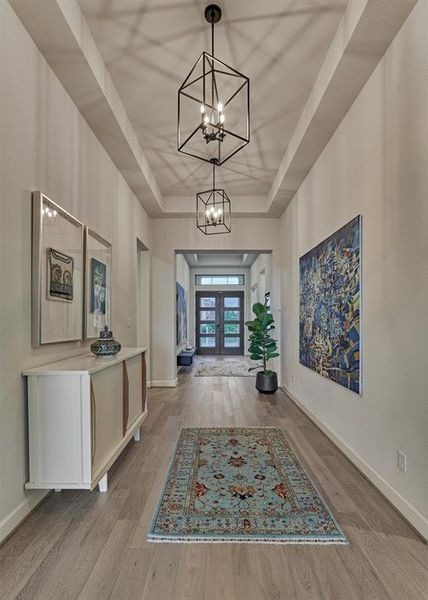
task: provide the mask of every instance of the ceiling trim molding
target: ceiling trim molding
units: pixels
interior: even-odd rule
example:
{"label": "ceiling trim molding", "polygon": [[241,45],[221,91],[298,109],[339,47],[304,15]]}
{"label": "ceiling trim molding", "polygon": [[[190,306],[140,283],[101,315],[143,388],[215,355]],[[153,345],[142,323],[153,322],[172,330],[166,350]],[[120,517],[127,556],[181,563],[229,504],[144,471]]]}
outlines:
{"label": "ceiling trim molding", "polygon": [[340,23],[279,167],[277,174],[269,192],[267,209],[271,217],[280,216],[301,185],[367,81],[418,0],[360,0],[356,2],[350,2]]}
{"label": "ceiling trim molding", "polygon": [[151,216],[159,216],[163,208],[162,194],[132,125],[76,0],[9,0],[10,4],[77,107],[143,206]]}
{"label": "ceiling trim molding", "polygon": [[[232,214],[233,218],[240,217],[268,217],[267,206],[267,196],[231,196]],[[163,211],[160,217],[172,217],[176,218],[185,217],[194,217],[196,208],[196,192],[193,196],[164,196],[163,201]]]}

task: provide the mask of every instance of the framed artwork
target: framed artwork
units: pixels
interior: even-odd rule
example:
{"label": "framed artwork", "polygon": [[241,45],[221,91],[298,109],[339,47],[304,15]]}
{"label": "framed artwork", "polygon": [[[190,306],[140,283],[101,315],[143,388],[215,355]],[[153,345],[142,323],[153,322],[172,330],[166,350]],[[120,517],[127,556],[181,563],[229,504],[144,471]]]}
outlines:
{"label": "framed artwork", "polygon": [[90,299],[91,305],[90,312],[97,315],[106,315],[106,302],[107,280],[107,265],[103,262],[93,257],[91,258],[90,279]]}
{"label": "framed artwork", "polygon": [[49,248],[47,252],[48,258],[47,281],[47,291],[48,299],[53,299],[73,302],[73,257],[53,249]]}
{"label": "framed artwork", "polygon": [[85,229],[85,270],[86,274],[85,283],[85,302],[84,335],[85,339],[92,339],[99,336],[99,331],[103,329],[105,325],[111,326],[111,286],[112,258],[112,248],[109,242],[87,227]]}
{"label": "framed artwork", "polygon": [[47,344],[82,340],[84,261],[84,225],[78,220],[41,192],[34,192],[32,199],[32,346],[37,347]]}
{"label": "framed artwork", "polygon": [[361,394],[360,341],[361,256],[361,216],[357,216],[300,258],[299,270],[300,282],[299,331],[299,355],[300,363],[352,391]]}
{"label": "framed artwork", "polygon": [[271,306],[271,294],[272,293],[268,292],[264,294],[266,295],[265,296],[264,301],[265,301],[265,305],[270,308]]}
{"label": "framed artwork", "polygon": [[186,343],[187,337],[187,312],[186,293],[183,287],[176,281],[176,342],[177,346],[181,346]]}

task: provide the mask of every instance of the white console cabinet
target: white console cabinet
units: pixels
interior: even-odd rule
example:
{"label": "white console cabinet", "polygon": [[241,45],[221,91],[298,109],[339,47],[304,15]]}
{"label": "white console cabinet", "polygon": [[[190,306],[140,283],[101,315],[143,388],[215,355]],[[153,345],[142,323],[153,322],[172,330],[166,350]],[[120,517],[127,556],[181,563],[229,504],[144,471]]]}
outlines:
{"label": "white console cabinet", "polygon": [[145,348],[122,349],[117,355],[109,357],[96,357],[90,353],[24,371],[28,381],[29,457],[30,480],[26,484],[26,489],[94,489],[98,483],[100,491],[107,491],[107,471],[133,436],[139,441],[139,428],[147,414],[146,391],[146,373]]}

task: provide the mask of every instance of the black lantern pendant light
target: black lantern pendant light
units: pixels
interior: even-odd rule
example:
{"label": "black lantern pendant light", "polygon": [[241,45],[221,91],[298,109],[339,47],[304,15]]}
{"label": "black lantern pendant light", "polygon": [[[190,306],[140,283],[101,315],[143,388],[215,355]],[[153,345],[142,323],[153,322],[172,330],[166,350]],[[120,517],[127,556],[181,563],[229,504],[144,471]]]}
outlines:
{"label": "black lantern pendant light", "polygon": [[214,28],[221,18],[221,10],[219,6],[212,4],[205,8],[205,18],[211,25],[211,54],[203,52],[181,86],[178,93],[178,151],[191,156],[220,166],[250,142],[250,121],[249,78],[215,57],[214,52]]}
{"label": "black lantern pendant light", "polygon": [[231,229],[231,203],[229,198],[224,189],[220,189],[216,188],[215,173],[215,164],[213,164],[213,182],[212,189],[203,192],[197,193],[196,198],[197,227],[206,235],[226,233],[230,233]]}

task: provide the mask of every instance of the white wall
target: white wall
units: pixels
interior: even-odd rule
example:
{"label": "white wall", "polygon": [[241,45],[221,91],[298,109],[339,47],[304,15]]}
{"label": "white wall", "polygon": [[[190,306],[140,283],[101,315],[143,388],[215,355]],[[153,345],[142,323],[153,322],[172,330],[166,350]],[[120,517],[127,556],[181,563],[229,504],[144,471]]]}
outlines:
{"label": "white wall", "polygon": [[[428,1],[419,2],[280,220],[283,243],[282,337],[283,357],[283,380],[290,391],[336,438],[359,465],[417,527],[428,537],[428,349],[427,322],[428,280],[428,76]],[[362,251],[362,397],[350,392],[299,364],[298,353],[298,258],[358,214],[363,216]],[[397,470],[397,449],[407,454],[407,475]]]}
{"label": "white wall", "polygon": [[270,254],[260,254],[251,266],[250,285],[251,289],[255,288],[257,293],[256,296],[258,302],[264,303],[265,299],[265,293],[271,292],[272,282],[272,258]]}
{"label": "white wall", "polygon": [[[244,291],[244,321],[250,318],[249,306],[250,298],[250,288],[249,284],[250,276],[250,269],[245,267],[221,267],[216,268],[212,267],[192,267],[190,271],[191,294],[190,305],[190,332],[192,344],[196,346],[195,329],[195,319],[196,315],[195,300],[196,291]],[[222,274],[231,275],[235,274],[244,275],[244,285],[228,286],[221,286],[217,285],[211,286],[205,285],[201,286],[195,285],[195,274],[204,275],[209,275]],[[246,328],[244,328],[244,353],[247,353],[248,343],[248,339],[246,333]]]}
{"label": "white wall", "polygon": [[176,377],[175,320],[175,251],[210,250],[214,252],[221,250],[272,251],[272,273],[273,297],[280,298],[280,223],[279,219],[254,219],[240,218],[233,221],[232,234],[206,236],[196,228],[194,219],[186,218],[176,219],[162,218],[153,220],[152,271],[153,301],[152,324],[152,385],[175,385]]}
{"label": "white wall", "polygon": [[[182,286],[185,291],[186,296],[187,318],[187,339],[191,337],[190,317],[191,313],[190,307],[191,303],[191,294],[190,271],[189,265],[182,254],[176,254],[176,281]],[[186,345],[186,341],[180,345],[176,345],[176,354],[182,351]]]}
{"label": "white wall", "polygon": [[24,369],[87,351],[87,344],[69,343],[49,346],[34,350],[30,344],[31,254],[31,191],[41,190],[113,244],[113,263],[112,322],[115,336],[126,346],[135,346],[137,342],[136,314],[137,292],[136,280],[137,266],[136,237],[151,247],[149,219],[123,179],[52,72],[7,2],[0,2],[0,200],[1,204],[0,237],[0,407],[0,539],[4,537],[42,497],[43,492],[24,492],[24,484],[27,478],[26,415],[25,384],[20,372]]}

